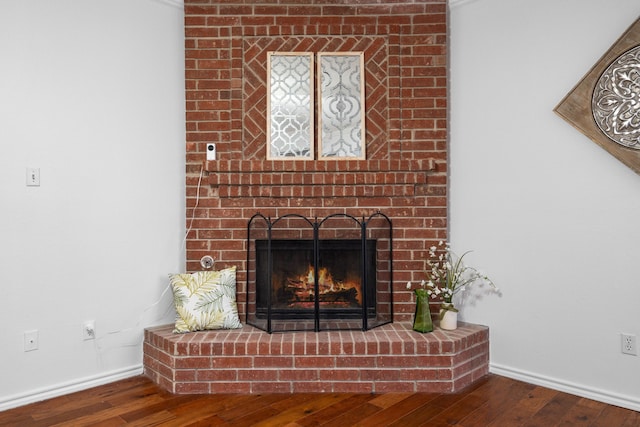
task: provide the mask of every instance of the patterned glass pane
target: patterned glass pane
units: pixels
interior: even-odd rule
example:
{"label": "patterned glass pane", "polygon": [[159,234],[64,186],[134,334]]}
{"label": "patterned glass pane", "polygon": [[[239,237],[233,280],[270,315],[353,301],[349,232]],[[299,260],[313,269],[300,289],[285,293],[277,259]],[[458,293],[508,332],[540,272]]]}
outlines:
{"label": "patterned glass pane", "polygon": [[269,128],[268,133],[269,139],[267,153],[267,159],[299,158],[314,159],[313,140],[314,127],[313,104],[313,80],[312,53],[268,53],[269,88],[268,92]]}
{"label": "patterned glass pane", "polygon": [[320,86],[319,93],[321,107],[319,120],[321,132],[320,141],[320,158],[348,158],[365,159],[364,98],[363,53],[318,53],[319,61]]}

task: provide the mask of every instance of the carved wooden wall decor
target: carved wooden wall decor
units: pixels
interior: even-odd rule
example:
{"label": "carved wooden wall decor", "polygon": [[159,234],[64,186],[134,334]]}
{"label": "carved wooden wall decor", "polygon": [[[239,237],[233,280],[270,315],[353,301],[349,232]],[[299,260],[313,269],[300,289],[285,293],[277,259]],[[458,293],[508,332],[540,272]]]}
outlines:
{"label": "carved wooden wall decor", "polygon": [[631,26],[614,44],[554,109],[557,114],[638,174],[640,174],[640,19],[637,19]]}

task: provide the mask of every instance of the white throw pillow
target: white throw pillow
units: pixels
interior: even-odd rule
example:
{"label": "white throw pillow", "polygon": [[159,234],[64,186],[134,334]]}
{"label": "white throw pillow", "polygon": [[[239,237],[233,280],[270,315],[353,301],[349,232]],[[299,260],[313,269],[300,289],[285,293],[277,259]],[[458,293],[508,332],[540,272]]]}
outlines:
{"label": "white throw pillow", "polygon": [[218,271],[204,271],[188,274],[174,274],[169,276],[173,292],[175,308],[177,313],[174,332],[179,333],[204,330],[242,328],[239,320],[236,299],[236,266]]}

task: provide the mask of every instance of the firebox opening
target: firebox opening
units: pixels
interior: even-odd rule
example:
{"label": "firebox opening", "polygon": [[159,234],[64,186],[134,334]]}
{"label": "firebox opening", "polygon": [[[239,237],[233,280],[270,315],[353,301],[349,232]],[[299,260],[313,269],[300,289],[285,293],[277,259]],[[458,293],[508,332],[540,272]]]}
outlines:
{"label": "firebox opening", "polygon": [[[366,241],[366,255],[362,255],[362,239],[334,240],[319,240],[317,266],[314,257],[314,240],[287,240],[271,240],[271,270],[269,275],[269,240],[256,240],[256,315],[260,318],[266,318],[269,302],[271,307],[271,316],[275,319],[311,319],[315,317],[316,295],[320,317],[326,319],[347,319],[362,318],[365,309],[368,317],[375,316],[376,298],[376,242],[373,238]],[[271,284],[271,298],[268,297],[269,284]]]}

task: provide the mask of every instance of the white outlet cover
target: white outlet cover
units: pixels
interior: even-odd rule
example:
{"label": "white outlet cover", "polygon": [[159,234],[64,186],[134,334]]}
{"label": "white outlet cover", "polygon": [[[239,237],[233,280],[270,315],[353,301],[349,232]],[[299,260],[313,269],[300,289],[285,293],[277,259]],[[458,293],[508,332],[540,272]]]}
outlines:
{"label": "white outlet cover", "polygon": [[83,340],[91,340],[95,339],[95,321],[85,321],[82,325],[82,334]]}
{"label": "white outlet cover", "polygon": [[32,330],[30,331],[25,331],[24,334],[24,351],[26,352],[36,350],[38,349],[38,331],[36,330]]}
{"label": "white outlet cover", "polygon": [[637,355],[637,350],[636,335],[626,334],[622,333],[622,353],[630,355]]}

